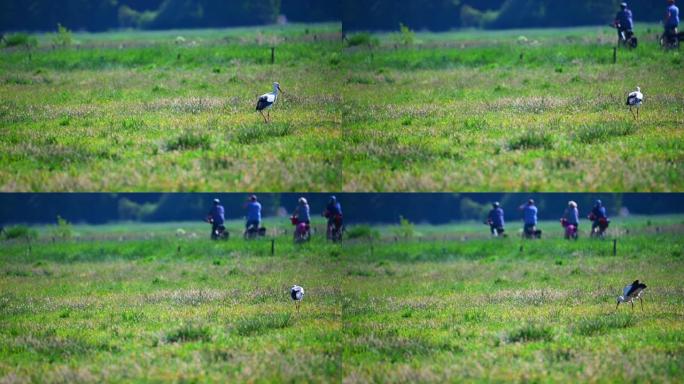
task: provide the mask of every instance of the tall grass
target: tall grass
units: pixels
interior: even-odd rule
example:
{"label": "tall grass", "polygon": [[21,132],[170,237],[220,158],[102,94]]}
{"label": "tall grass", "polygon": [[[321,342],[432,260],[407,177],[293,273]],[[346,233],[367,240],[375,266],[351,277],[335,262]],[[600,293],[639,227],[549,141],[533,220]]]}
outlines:
{"label": "tall grass", "polygon": [[637,320],[632,314],[612,314],[610,315],[605,315],[593,317],[587,317],[579,320],[573,327],[573,331],[581,335],[588,336],[604,334],[613,330],[620,330],[634,325]]}
{"label": "tall grass", "polygon": [[164,340],[171,343],[181,342],[202,341],[211,341],[211,333],[209,328],[200,324],[187,323],[176,329],[167,333]]}
{"label": "tall grass", "polygon": [[234,325],[234,329],[239,335],[246,336],[262,333],[269,330],[275,330],[285,328],[289,326],[291,322],[291,314],[264,314],[262,315],[245,318],[238,320]]}

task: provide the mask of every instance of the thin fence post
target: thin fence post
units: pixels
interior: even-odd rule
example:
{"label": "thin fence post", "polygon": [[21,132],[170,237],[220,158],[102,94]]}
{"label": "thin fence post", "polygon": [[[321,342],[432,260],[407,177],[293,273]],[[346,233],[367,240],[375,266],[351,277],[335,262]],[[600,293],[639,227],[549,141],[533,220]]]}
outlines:
{"label": "thin fence post", "polygon": [[617,252],[617,239],[613,239],[613,256],[616,256]]}
{"label": "thin fence post", "polygon": [[274,64],[275,58],[275,47],[271,47],[271,64]]}

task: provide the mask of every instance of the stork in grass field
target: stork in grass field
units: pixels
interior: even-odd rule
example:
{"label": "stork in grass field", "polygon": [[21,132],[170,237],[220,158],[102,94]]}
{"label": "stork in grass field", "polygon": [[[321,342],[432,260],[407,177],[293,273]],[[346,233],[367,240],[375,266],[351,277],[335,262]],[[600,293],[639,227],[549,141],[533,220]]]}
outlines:
{"label": "stork in grass field", "polygon": [[[643,102],[643,95],[641,91],[640,87],[636,87],[636,91],[630,92],[628,95],[626,103],[629,107],[629,109],[635,119],[638,120],[639,114],[639,109]],[[636,114],[635,116],[632,107],[636,108]]]}
{"label": "stork in grass field", "polygon": [[[269,93],[264,94],[259,97],[256,106],[256,110],[260,112],[266,124],[270,121],[270,110],[277,100],[279,92],[283,92],[278,82],[273,82],[273,91]],[[262,110],[267,110],[267,114],[265,117]]]}
{"label": "stork in grass field", "polygon": [[632,310],[634,306],[633,302],[637,299],[641,302],[642,312],[643,310],[643,301],[641,297],[645,288],[648,287],[644,284],[639,282],[639,280],[635,280],[632,284],[625,286],[623,290],[623,295],[617,298],[616,310],[621,302],[628,302],[632,304]]}
{"label": "stork in grass field", "polygon": [[296,306],[297,312],[299,312],[300,304],[303,298],[304,294],[304,290],[301,286],[295,285],[293,285],[290,291],[290,295]]}

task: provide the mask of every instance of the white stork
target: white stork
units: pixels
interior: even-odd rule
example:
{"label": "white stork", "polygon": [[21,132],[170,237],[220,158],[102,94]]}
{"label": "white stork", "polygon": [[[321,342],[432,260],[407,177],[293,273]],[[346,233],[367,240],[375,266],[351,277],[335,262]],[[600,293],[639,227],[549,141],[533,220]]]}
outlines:
{"label": "white stork", "polygon": [[643,302],[641,297],[645,288],[648,287],[644,284],[639,282],[639,280],[635,280],[632,284],[625,286],[623,290],[623,295],[617,298],[616,310],[621,302],[629,302],[632,304],[632,308],[634,307],[633,303],[635,299],[639,299],[641,303],[642,310],[643,312]]}
{"label": "white stork", "polygon": [[[270,110],[277,100],[279,91],[282,92],[282,90],[278,82],[273,82],[273,92],[268,93],[261,95],[258,99],[256,106],[256,110],[259,111],[264,119],[265,123],[268,123],[270,120]],[[264,109],[266,109],[268,118],[262,114]]]}
{"label": "white stork", "polygon": [[[642,104],[643,100],[643,95],[641,92],[640,87],[637,87],[635,92],[629,92],[626,103],[629,107],[630,111],[635,119],[638,119],[639,112],[639,108]],[[636,117],[632,109],[634,106],[636,109]]]}
{"label": "white stork", "polygon": [[292,300],[294,300],[297,310],[298,313],[299,311],[299,307],[304,295],[304,290],[301,286],[295,285],[293,285],[290,291],[290,293]]}

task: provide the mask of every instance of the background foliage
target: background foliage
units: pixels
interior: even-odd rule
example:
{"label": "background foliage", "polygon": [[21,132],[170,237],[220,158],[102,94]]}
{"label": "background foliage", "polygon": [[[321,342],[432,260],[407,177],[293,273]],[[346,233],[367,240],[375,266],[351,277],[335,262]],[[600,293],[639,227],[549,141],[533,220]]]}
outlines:
{"label": "background foliage", "polygon": [[[650,194],[628,193],[624,194],[518,193],[467,193],[463,194],[441,193],[345,193],[336,195],[342,204],[347,223],[399,223],[402,216],[411,223],[445,223],[457,220],[482,220],[493,201],[499,201],[506,212],[507,220],[511,222],[520,218],[518,207],[531,197],[536,200],[540,219],[556,220],[562,215],[568,200],[578,201],[581,215],[587,215],[595,199],[600,198],[608,209],[610,216],[617,216],[625,207],[633,214],[663,214],[684,213],[684,194],[675,193],[663,194]],[[214,194],[204,193],[142,193],[128,194],[90,193],[68,194],[61,193],[39,194],[8,193],[0,196],[0,224],[17,223],[53,223],[58,215],[71,222],[96,224],[123,220],[157,222],[194,220],[201,221],[209,209],[213,198],[219,196],[226,210],[226,217],[236,219],[244,216],[245,211],[243,207],[247,194],[241,193]],[[323,193],[297,194],[293,193],[258,194],[265,216],[283,215],[293,211],[299,196],[305,196],[309,202],[312,216],[317,218],[324,209],[330,195]]]}
{"label": "background foliage", "polygon": [[[611,22],[618,8],[619,0],[600,1],[588,0],[569,1],[535,0],[460,0],[402,1],[399,7],[394,0],[345,0],[343,12],[344,28],[348,30],[397,30],[400,22],[414,29],[445,30],[461,27],[511,28],[548,27],[607,24]],[[664,1],[642,0],[628,1],[635,14],[635,21],[657,21],[662,18],[666,5]]]}
{"label": "background foliage", "polygon": [[57,22],[73,30],[101,31],[118,28],[164,29],[169,28],[197,28],[268,24],[275,22],[279,14],[284,14],[291,21],[339,21],[339,3],[308,0],[264,0],[260,1],[184,0],[52,0],[9,0],[0,2],[0,30],[6,31],[19,30],[54,30]]}
{"label": "background foliage", "polygon": [[[343,20],[345,30],[397,30],[401,22],[413,29],[446,30],[462,27],[511,28],[534,27],[549,27],[605,24],[609,23],[617,10],[620,0],[597,1],[583,0],[564,2],[548,0],[410,0],[399,3],[389,0],[355,0],[333,1],[299,0],[228,1],[214,0],[29,0],[7,0],[0,3],[0,30],[53,30],[58,22],[73,30],[99,31],[118,28],[137,28],[150,29],[218,27],[275,23],[281,14],[291,21],[310,22]],[[665,1],[635,0],[629,2],[637,22],[658,21],[663,17]]]}

